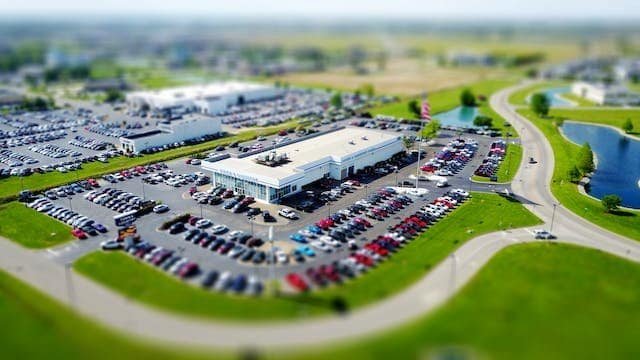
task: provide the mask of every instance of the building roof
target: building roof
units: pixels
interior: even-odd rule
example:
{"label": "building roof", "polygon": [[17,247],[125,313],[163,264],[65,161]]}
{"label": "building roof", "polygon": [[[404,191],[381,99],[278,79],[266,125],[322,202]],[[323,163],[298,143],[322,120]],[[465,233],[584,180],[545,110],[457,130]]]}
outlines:
{"label": "building roof", "polygon": [[123,136],[122,138],[131,140],[136,139],[152,136],[156,135],[163,132],[164,131],[158,130],[153,130],[145,132],[139,133],[138,133],[126,136]]}
{"label": "building roof", "polygon": [[271,86],[261,84],[235,81],[229,81],[227,82],[218,82],[207,84],[171,88],[159,90],[133,92],[127,95],[134,97],[153,98],[155,102],[162,103],[170,103],[177,100],[194,100],[199,99],[214,98],[229,94],[271,88]]}
{"label": "building roof", "polygon": [[[286,154],[289,161],[281,165],[273,167],[257,163],[256,158],[263,156],[266,152],[242,158],[231,158],[212,163],[203,162],[203,167],[208,170],[219,170],[223,172],[230,172],[250,178],[255,178],[273,185],[285,183],[302,175],[303,172],[320,164],[324,164],[331,160],[338,162],[349,161],[350,157],[365,151],[374,151],[376,148],[399,140],[400,136],[380,131],[356,127],[347,127],[340,130],[281,147],[276,149],[277,154]],[[265,144],[266,149],[271,144]]]}

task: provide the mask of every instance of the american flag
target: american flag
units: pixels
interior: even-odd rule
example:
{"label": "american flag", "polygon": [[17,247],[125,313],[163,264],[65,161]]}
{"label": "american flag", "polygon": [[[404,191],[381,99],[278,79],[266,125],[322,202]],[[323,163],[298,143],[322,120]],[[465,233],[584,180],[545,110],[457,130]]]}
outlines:
{"label": "american flag", "polygon": [[431,111],[429,103],[425,96],[424,96],[422,101],[421,110],[421,119],[428,120],[426,121],[431,121],[431,116],[430,111]]}

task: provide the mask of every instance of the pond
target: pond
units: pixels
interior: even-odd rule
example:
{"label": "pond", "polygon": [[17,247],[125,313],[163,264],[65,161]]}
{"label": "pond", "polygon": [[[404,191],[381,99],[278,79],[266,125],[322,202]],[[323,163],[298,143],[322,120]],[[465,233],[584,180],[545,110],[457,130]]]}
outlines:
{"label": "pond", "polygon": [[439,120],[442,126],[451,126],[465,128],[479,128],[473,125],[473,121],[479,113],[477,107],[473,107],[459,106],[449,111],[440,113],[434,115],[433,118]]}
{"label": "pond", "polygon": [[608,127],[570,122],[565,122],[562,127],[563,132],[567,138],[576,143],[581,144],[588,142],[594,152],[597,159],[597,168],[591,181],[589,194],[597,198],[610,194],[615,194],[621,197],[624,206],[634,208],[640,208],[640,141],[624,136],[614,129]]}
{"label": "pond", "polygon": [[[557,87],[553,88],[545,89],[544,93],[550,101],[550,107],[574,107],[577,105],[572,102],[566,100],[559,95],[570,92],[570,87]],[[529,101],[529,99],[526,100]]]}

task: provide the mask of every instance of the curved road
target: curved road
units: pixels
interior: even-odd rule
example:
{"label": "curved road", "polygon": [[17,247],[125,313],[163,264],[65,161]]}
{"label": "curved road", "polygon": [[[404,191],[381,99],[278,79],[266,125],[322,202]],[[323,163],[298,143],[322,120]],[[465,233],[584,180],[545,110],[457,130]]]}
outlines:
{"label": "curved road", "polygon": [[[48,259],[39,252],[29,251],[7,240],[0,241],[0,267],[42,291],[73,307],[78,311],[117,330],[144,338],[172,344],[209,346],[227,349],[281,347],[314,344],[347,339],[379,332],[415,319],[424,315],[446,301],[471,279],[474,274],[501,249],[518,242],[533,241],[530,233],[525,229],[487,234],[470,240],[416,283],[403,291],[382,301],[354,311],[348,315],[258,324],[214,321],[168,313],[132,301],[95,283]],[[493,108],[518,129],[524,151],[524,158],[533,157],[541,162],[533,166],[523,162],[512,184],[513,191],[529,209],[550,225],[556,201],[547,187],[553,172],[553,154],[549,144],[537,128],[516,113],[507,101],[509,94],[525,85],[520,85],[496,93],[490,100]],[[640,261],[640,243],[614,234],[581,219],[561,206],[557,206],[553,228],[560,241],[599,249],[635,261]]]}

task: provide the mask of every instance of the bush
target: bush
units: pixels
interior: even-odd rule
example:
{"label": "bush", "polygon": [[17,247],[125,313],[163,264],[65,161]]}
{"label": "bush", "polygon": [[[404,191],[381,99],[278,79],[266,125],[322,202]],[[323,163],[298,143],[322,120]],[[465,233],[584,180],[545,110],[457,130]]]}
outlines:
{"label": "bush", "polygon": [[530,104],[530,108],[536,115],[541,116],[547,116],[549,112],[550,106],[550,102],[546,94],[542,93],[537,93],[532,96]]}
{"label": "bush", "polygon": [[407,104],[408,111],[416,117],[418,117],[418,119],[421,115],[421,111],[420,106],[417,99],[411,99]]}
{"label": "bush", "polygon": [[480,116],[476,116],[473,122],[475,126],[491,128],[493,119],[491,117],[479,115]]}

